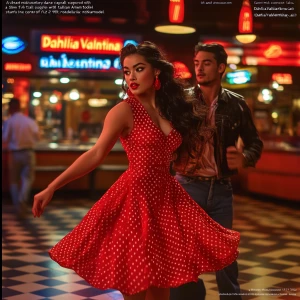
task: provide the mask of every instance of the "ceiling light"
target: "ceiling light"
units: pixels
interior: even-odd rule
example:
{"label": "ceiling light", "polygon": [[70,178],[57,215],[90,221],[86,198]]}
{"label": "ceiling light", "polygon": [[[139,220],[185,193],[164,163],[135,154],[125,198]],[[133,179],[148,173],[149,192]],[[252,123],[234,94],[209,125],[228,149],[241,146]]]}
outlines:
{"label": "ceiling light", "polygon": [[38,106],[40,104],[40,100],[38,99],[33,99],[31,102],[33,106]]}
{"label": "ceiling light", "polygon": [[14,94],[12,93],[4,93],[3,96],[5,98],[9,98],[9,99],[14,97]]}
{"label": "ceiling light", "polygon": [[78,100],[80,96],[78,90],[74,89],[70,91],[69,95],[70,99],[76,101],[74,100]]}
{"label": "ceiling light", "polygon": [[277,91],[283,91],[284,90],[284,86],[280,85],[279,85],[277,89]]}
{"label": "ceiling light", "polygon": [[276,89],[279,87],[279,84],[275,81],[273,81],[272,86],[275,90]]}
{"label": "ceiling light", "polygon": [[107,99],[106,99],[90,98],[88,101],[89,106],[94,107],[102,107],[107,105],[108,101]]}
{"label": "ceiling light", "polygon": [[238,56],[228,56],[227,61],[228,64],[239,64],[240,62],[240,57]]}
{"label": "ceiling light", "polygon": [[243,0],[243,1],[239,16],[239,21],[238,25],[239,33],[236,37],[236,38],[240,43],[247,44],[252,42],[256,39],[256,35],[254,35],[252,30],[253,28],[253,17],[252,12],[251,5],[249,0]]}
{"label": "ceiling light", "polygon": [[70,81],[70,79],[66,77],[62,77],[61,79],[60,77],[60,82],[64,84],[71,82]]}
{"label": "ceiling light", "polygon": [[50,83],[55,84],[59,82],[60,81],[56,78],[50,78],[49,81]]}
{"label": "ceiling light", "polygon": [[189,26],[177,25],[162,25],[160,26],[156,26],[155,29],[158,32],[170,34],[190,34],[195,32],[197,30],[194,28]]}
{"label": "ceiling light", "polygon": [[123,79],[116,79],[115,82],[116,85],[122,85]]}
{"label": "ceiling light", "polygon": [[35,92],[33,92],[33,96],[36,98],[37,98],[41,97],[42,93],[37,91]]}
{"label": "ceiling light", "polygon": [[249,57],[245,57],[245,61],[247,65],[258,65],[258,61],[257,57],[251,56],[247,56]]}
{"label": "ceiling light", "polygon": [[2,104],[5,104],[10,102],[10,100],[6,98],[3,98],[2,96]]}
{"label": "ceiling light", "polygon": [[49,75],[54,75],[52,76],[59,75],[59,72],[56,70],[51,70],[50,72],[49,70]]}
{"label": "ceiling light", "polygon": [[51,95],[49,99],[49,102],[53,104],[57,103],[58,101],[58,97],[55,95]]}
{"label": "ceiling light", "polygon": [[272,91],[268,89],[264,88],[265,89],[262,89],[258,96],[258,101],[266,103],[270,103],[273,99]]}
{"label": "ceiling light", "polygon": [[255,42],[256,36],[257,35],[251,34],[238,34],[240,35],[236,35],[236,39],[241,43],[245,44],[252,43],[254,40]]}

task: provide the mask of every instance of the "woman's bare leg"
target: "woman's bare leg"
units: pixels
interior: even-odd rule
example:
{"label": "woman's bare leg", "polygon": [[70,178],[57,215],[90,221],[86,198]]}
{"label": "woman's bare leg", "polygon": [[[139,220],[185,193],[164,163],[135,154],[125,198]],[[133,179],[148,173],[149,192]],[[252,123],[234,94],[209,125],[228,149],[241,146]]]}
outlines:
{"label": "woman's bare leg", "polygon": [[146,295],[146,299],[144,300],[169,300],[170,294],[170,289],[168,288],[164,288],[150,287],[147,291]]}
{"label": "woman's bare leg", "polygon": [[122,295],[124,299],[125,300],[145,300],[146,294],[147,291],[142,291],[142,292],[129,296],[122,294]]}

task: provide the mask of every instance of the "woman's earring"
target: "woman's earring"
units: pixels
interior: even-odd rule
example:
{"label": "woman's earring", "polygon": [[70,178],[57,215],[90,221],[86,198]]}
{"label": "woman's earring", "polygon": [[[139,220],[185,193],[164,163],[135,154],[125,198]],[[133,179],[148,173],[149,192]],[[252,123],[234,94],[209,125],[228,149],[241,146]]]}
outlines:
{"label": "woman's earring", "polygon": [[134,95],[128,87],[127,91],[127,95],[130,97],[134,97]]}
{"label": "woman's earring", "polygon": [[154,86],[155,90],[159,90],[161,88],[161,84],[160,79],[159,81],[157,74],[154,82]]}

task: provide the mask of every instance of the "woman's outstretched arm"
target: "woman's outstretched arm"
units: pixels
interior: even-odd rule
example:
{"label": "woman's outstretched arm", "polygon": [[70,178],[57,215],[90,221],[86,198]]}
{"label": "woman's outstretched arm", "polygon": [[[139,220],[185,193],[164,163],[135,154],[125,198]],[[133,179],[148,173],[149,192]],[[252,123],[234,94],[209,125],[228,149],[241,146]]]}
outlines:
{"label": "woman's outstretched arm", "polygon": [[84,153],[71,164],[68,168],[49,184],[47,188],[34,196],[34,201],[32,210],[34,217],[38,217],[42,214],[45,207],[50,201],[55,191],[68,183],[90,172],[98,166],[104,159],[110,151],[120,136],[126,136],[130,131],[133,125],[133,119],[130,106],[126,103],[122,102],[110,110],[107,115],[104,122],[103,130],[97,142],[91,149]]}

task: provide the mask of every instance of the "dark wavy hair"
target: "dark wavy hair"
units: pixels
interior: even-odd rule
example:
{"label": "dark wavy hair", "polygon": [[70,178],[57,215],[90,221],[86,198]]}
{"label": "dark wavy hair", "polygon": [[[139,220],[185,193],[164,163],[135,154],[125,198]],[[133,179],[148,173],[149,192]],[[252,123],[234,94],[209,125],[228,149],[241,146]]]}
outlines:
{"label": "dark wavy hair", "polygon": [[[153,67],[161,71],[158,77],[161,83],[161,88],[155,92],[155,101],[162,117],[171,122],[173,126],[182,136],[184,138],[191,134],[191,128],[196,128],[197,121],[193,113],[193,106],[185,100],[186,94],[184,90],[184,85],[180,78],[174,76],[174,66],[169,62],[165,58],[161,51],[157,47],[156,45],[151,42],[146,41],[136,46],[130,43],[121,49],[120,58],[120,63],[123,68],[124,60],[127,56],[134,54],[138,54],[144,57],[147,62]],[[125,81],[123,75],[123,81],[122,88],[126,93]]]}
{"label": "dark wavy hair", "polygon": [[[194,56],[196,56],[198,52],[203,51],[212,53],[217,62],[217,65],[224,64],[226,68],[227,64],[227,60],[228,56],[223,46],[217,43],[214,43],[204,44],[200,42],[198,42],[195,47],[194,54]],[[219,75],[222,77],[225,71],[224,69],[224,72]]]}

